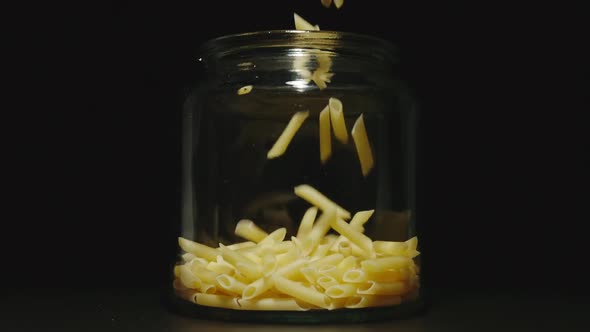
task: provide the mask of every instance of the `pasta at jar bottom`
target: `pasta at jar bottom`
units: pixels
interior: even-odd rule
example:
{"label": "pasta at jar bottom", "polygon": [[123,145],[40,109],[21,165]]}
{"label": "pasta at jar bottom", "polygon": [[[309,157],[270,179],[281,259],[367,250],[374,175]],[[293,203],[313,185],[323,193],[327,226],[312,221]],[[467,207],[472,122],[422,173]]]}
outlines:
{"label": "pasta at jar bottom", "polygon": [[[179,245],[185,252],[180,263],[174,267],[174,289],[180,297],[200,305],[240,310],[286,311],[327,310],[398,305],[416,294],[420,287],[418,266],[413,259],[419,255],[416,236],[403,242],[385,241],[374,241],[365,235],[363,226],[373,215],[374,210],[356,212],[349,221],[351,214],[311,186],[302,184],[294,189],[296,195],[314,205],[305,212],[296,235],[286,240],[287,231],[282,227],[268,234],[250,220],[240,220],[235,227],[235,233],[247,241],[214,248],[180,237]],[[330,234],[331,229],[340,235]]]}

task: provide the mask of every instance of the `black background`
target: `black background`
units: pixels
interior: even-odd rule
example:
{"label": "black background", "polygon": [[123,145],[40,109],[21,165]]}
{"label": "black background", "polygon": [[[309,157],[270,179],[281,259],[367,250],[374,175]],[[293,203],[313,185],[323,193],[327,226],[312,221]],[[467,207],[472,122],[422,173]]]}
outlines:
{"label": "black background", "polygon": [[99,288],[161,286],[177,247],[180,170],[180,109],[186,90],[196,78],[196,49],[204,40],[224,34],[258,30],[292,28],[292,11],[327,30],[355,31],[385,38],[401,46],[403,75],[414,90],[423,109],[420,125],[419,209],[425,267],[431,287],[491,291],[503,289],[536,293],[551,292],[576,293],[589,290],[582,267],[586,261],[587,188],[586,175],[588,152],[584,139],[587,124],[582,119],[588,110],[589,82],[583,10],[547,5],[543,7],[449,2],[347,1],[341,10],[323,8],[318,1],[284,0],[279,1],[91,2],[74,5],[47,4],[19,10],[24,18],[14,25],[16,57],[14,86],[21,88],[11,113],[18,119],[4,122],[12,136],[8,139],[7,176],[9,194],[2,245],[8,287]]}

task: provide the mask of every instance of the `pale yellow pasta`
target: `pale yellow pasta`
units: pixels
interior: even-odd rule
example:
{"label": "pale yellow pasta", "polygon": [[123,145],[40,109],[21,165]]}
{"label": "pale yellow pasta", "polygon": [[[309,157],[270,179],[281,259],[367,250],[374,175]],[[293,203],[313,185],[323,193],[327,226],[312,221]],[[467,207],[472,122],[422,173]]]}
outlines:
{"label": "pale yellow pasta", "polygon": [[305,259],[301,258],[297,260],[278,269],[275,275],[277,275],[293,280],[299,279],[303,279],[303,276],[301,272],[301,268],[309,262]]}
{"label": "pale yellow pasta", "polygon": [[198,289],[201,287],[202,281],[193,273],[189,267],[186,264],[179,267],[179,278],[183,286],[190,289]]}
{"label": "pale yellow pasta", "polygon": [[361,265],[364,270],[370,272],[377,272],[384,271],[392,269],[397,269],[410,266],[413,262],[410,258],[403,256],[390,256],[386,257],[383,257],[372,259],[365,260],[361,262]]}
{"label": "pale yellow pasta", "polygon": [[319,113],[319,135],[320,155],[320,159],[323,165],[329,159],[332,153],[331,136],[330,109],[328,105]]}
{"label": "pale yellow pasta", "polygon": [[322,210],[324,213],[331,208],[337,208],[337,213],[340,218],[347,219],[351,216],[349,212],[322,194],[311,186],[303,184],[295,187],[294,192],[297,196],[307,201]]}
{"label": "pale yellow pasta", "polygon": [[363,284],[358,287],[357,292],[359,294],[382,295],[401,295],[407,292],[408,288],[407,283],[399,281],[389,282],[383,282],[369,281],[365,284]]}
{"label": "pale yellow pasta", "polygon": [[368,280],[380,282],[386,282],[401,281],[408,280],[410,276],[410,272],[408,268],[401,268],[399,269],[395,269],[377,272],[367,272],[367,276]]}
{"label": "pale yellow pasta", "polygon": [[337,9],[339,9],[343,6],[344,2],[344,0],[334,0],[334,3]]}
{"label": "pale yellow pasta", "polygon": [[314,268],[318,268],[322,266],[331,265],[336,265],[340,263],[344,258],[343,254],[335,253],[316,260],[309,263],[308,266]]}
{"label": "pale yellow pasta", "polygon": [[343,241],[338,244],[338,252],[343,255],[346,256],[350,256],[352,253],[352,248],[350,242],[346,241]]}
{"label": "pale yellow pasta", "polygon": [[349,283],[362,283],[367,281],[367,275],[365,271],[361,269],[352,269],[350,270],[345,272],[342,276],[342,281]]}
{"label": "pale yellow pasta", "polygon": [[362,113],[357,119],[354,124],[351,133],[357,152],[358,157],[361,167],[362,174],[366,177],[374,166],[374,160],[373,155],[366,130]]}
{"label": "pale yellow pasta", "polygon": [[341,262],[336,265],[339,274],[338,275],[337,280],[341,280],[344,273],[350,270],[356,269],[357,267],[357,258],[353,256],[349,256],[344,258]]}
{"label": "pale yellow pasta", "polygon": [[268,297],[270,298],[263,298],[246,300],[244,299],[237,299],[241,310],[252,310],[275,311],[305,311],[310,309],[309,305],[300,304],[293,298]]}
{"label": "pale yellow pasta", "polygon": [[225,274],[232,275],[234,270],[234,267],[222,263],[216,262],[209,262],[207,266],[207,269],[211,271],[215,272],[219,274]]}
{"label": "pale yellow pasta", "polygon": [[224,260],[236,267],[237,270],[246,277],[254,280],[260,277],[261,275],[260,267],[255,263],[245,256],[235,251],[230,250],[221,245],[222,258],[223,256]]}
{"label": "pale yellow pasta", "polygon": [[303,267],[305,268],[301,268],[300,270],[305,279],[306,280],[310,283],[312,284],[316,283],[317,280],[319,276],[317,272],[317,269],[310,267]]}
{"label": "pale yellow pasta", "polygon": [[329,298],[324,294],[318,291],[311,287],[307,287],[301,284],[278,275],[274,275],[274,284],[275,288],[281,292],[291,296],[304,302],[309,303],[322,308],[328,308],[330,303],[329,302]]}
{"label": "pale yellow pasta", "polygon": [[327,275],[322,275],[324,276],[320,276],[316,279],[316,283],[325,290],[335,285],[338,285],[339,283],[335,278]]}
{"label": "pale yellow pasta", "polygon": [[331,246],[330,244],[319,244],[313,252],[311,253],[310,258],[313,260],[325,257],[329,250]]}
{"label": "pale yellow pasta", "polygon": [[345,308],[346,304],[346,303],[349,298],[330,298],[330,305],[328,309],[328,310],[332,310],[336,309]]}
{"label": "pale yellow pasta", "polygon": [[336,242],[339,237],[338,235],[334,234],[327,234],[321,239],[320,244],[327,244],[332,245]]}
{"label": "pale yellow pasta", "polygon": [[330,297],[333,298],[343,298],[350,297],[356,295],[358,285],[348,284],[337,284],[339,285],[334,285],[326,289],[325,294]]}
{"label": "pale yellow pasta", "polygon": [[276,230],[272,232],[267,236],[259,242],[259,246],[271,245],[269,246],[271,246],[284,240],[287,231],[285,227],[277,229]]}
{"label": "pale yellow pasta", "polygon": [[345,305],[346,308],[360,308],[371,307],[388,306],[397,305],[401,303],[401,296],[386,296],[364,295],[358,295],[348,298],[348,299]]}
{"label": "pale yellow pasta", "polygon": [[243,238],[257,243],[263,240],[268,234],[261,229],[252,221],[247,219],[244,219],[239,221],[236,225],[235,230],[235,234]]}
{"label": "pale yellow pasta", "polygon": [[252,85],[246,85],[248,86],[241,87],[237,92],[238,95],[244,95],[250,93],[252,91],[253,87]]}
{"label": "pale yellow pasta", "polygon": [[235,279],[243,283],[247,284],[251,283],[251,280],[242,274],[240,271],[236,270],[235,270],[233,275]]}
{"label": "pale yellow pasta", "polygon": [[408,257],[413,258],[419,255],[419,253],[417,250],[417,246],[418,242],[417,237],[414,236],[405,242],[407,244],[408,250],[407,248],[407,253]]}
{"label": "pale yellow pasta", "polygon": [[181,265],[176,265],[175,267],[174,265],[173,272],[175,277],[178,278],[180,277],[180,269]]}
{"label": "pale yellow pasta", "polygon": [[344,144],[348,143],[348,132],[347,132],[345,120],[343,112],[343,106],[341,101],[337,98],[331,97],[329,100],[330,119],[331,121],[332,129],[337,140]]}
{"label": "pale yellow pasta", "polygon": [[289,251],[280,254],[276,256],[277,266],[281,267],[288,264],[293,262],[299,258],[300,257],[298,251],[297,247],[292,247]]}
{"label": "pale yellow pasta", "polygon": [[266,253],[262,258],[262,272],[264,276],[268,276],[275,272],[277,268],[277,259],[275,255],[271,253]]}
{"label": "pale yellow pasta", "polygon": [[243,292],[247,285],[244,283],[229,275],[225,274],[221,274],[217,276],[217,283],[220,287],[222,289],[226,291],[234,294],[241,295]]}
{"label": "pale yellow pasta", "polygon": [[198,305],[217,307],[232,309],[240,309],[239,305],[236,298],[232,296],[221,295],[215,294],[208,294],[196,293],[194,299],[195,303],[200,304]]}
{"label": "pale yellow pasta", "polygon": [[318,28],[310,23],[304,19],[299,15],[295,13],[294,14],[294,19],[295,29],[298,30],[319,30],[319,26]]}
{"label": "pale yellow pasta", "polygon": [[251,248],[256,246],[256,243],[251,241],[245,241],[247,242],[242,242],[229,245],[228,245],[225,247],[231,250],[237,250],[247,248]]}
{"label": "pale yellow pasta", "polygon": [[270,277],[263,277],[256,280],[245,287],[242,293],[242,299],[251,299],[256,297],[271,289],[274,284],[274,279]]}
{"label": "pale yellow pasta", "polygon": [[363,226],[371,217],[374,213],[375,209],[372,210],[360,211],[356,213],[355,214],[351,220],[349,224],[354,228],[361,232],[363,231]]}
{"label": "pale yellow pasta", "polygon": [[195,242],[189,240],[181,237],[179,237],[178,240],[179,245],[183,250],[196,256],[196,257],[200,257],[205,259],[209,261],[215,261],[220,252],[217,250],[208,246]]}
{"label": "pale yellow pasta", "polygon": [[312,73],[311,78],[321,91],[322,90],[328,87],[327,86],[326,82],[330,82],[331,78],[334,74],[333,73],[329,73],[325,71],[320,68],[318,68]]}
{"label": "pale yellow pasta", "polygon": [[337,219],[336,210],[335,208],[331,208],[323,212],[314,225],[309,236],[304,239],[303,244],[303,255],[309,255],[313,251],[314,251],[321,240],[326,234],[330,230],[330,226],[332,223],[332,221]]}
{"label": "pale yellow pasta", "polygon": [[319,208],[313,207],[309,207],[304,214],[300,223],[298,229],[296,236],[298,238],[306,236],[311,232],[312,227],[317,215],[318,209]]}
{"label": "pale yellow pasta", "polygon": [[294,114],[291,118],[289,122],[272,147],[267,154],[267,158],[270,159],[276,158],[284,154],[293,138],[296,133],[302,125],[305,120],[309,115],[309,111],[301,111]]}
{"label": "pale yellow pasta", "polygon": [[385,241],[373,241],[373,247],[377,255],[389,255],[387,256],[396,255],[406,255],[408,248],[407,243],[403,242]]}
{"label": "pale yellow pasta", "polygon": [[324,266],[320,266],[317,270],[318,275],[323,276],[330,276],[334,278],[340,277],[340,275],[339,271],[335,265],[322,265]]}
{"label": "pale yellow pasta", "polygon": [[327,8],[330,7],[330,6],[332,2],[332,0],[321,0],[322,5]]}
{"label": "pale yellow pasta", "polygon": [[258,265],[262,265],[262,258],[259,256],[251,252],[245,252],[242,254],[253,262]]}
{"label": "pale yellow pasta", "polygon": [[181,257],[184,262],[189,262],[198,257],[192,254],[187,252],[188,253],[184,253]]}
{"label": "pale yellow pasta", "polygon": [[211,271],[204,267],[200,266],[193,266],[195,265],[191,266],[191,270],[195,276],[199,278],[203,283],[206,283],[211,284],[217,286],[217,277],[219,274],[215,272]]}
{"label": "pale yellow pasta", "polygon": [[340,234],[344,236],[351,242],[355,244],[359,247],[369,256],[373,256],[374,252],[372,246],[372,240],[362,233],[358,231],[351,226],[340,218],[336,218],[331,220],[331,227],[335,230]]}

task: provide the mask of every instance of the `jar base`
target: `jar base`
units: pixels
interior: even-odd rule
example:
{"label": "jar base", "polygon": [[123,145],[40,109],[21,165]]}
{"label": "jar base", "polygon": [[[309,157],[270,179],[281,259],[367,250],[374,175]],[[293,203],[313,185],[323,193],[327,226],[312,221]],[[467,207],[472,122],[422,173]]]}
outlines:
{"label": "jar base", "polygon": [[426,309],[426,305],[423,299],[418,299],[411,302],[403,303],[395,306],[352,309],[299,311],[266,311],[236,310],[204,306],[196,304],[180,298],[172,293],[166,296],[166,300],[168,307],[172,312],[186,316],[200,319],[215,320],[231,322],[239,322],[269,324],[332,324],[372,322],[407,318],[421,313]]}

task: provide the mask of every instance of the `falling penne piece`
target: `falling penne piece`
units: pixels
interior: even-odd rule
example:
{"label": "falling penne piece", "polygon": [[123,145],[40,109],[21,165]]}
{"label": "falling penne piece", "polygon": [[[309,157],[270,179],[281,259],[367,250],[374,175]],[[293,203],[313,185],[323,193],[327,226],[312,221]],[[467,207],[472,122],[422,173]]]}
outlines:
{"label": "falling penne piece", "polygon": [[306,210],[299,226],[298,229],[296,237],[301,238],[307,235],[311,232],[313,224],[315,220],[317,215],[318,209],[317,207],[311,207]]}
{"label": "falling penne piece", "polygon": [[236,225],[234,233],[239,236],[243,238],[257,243],[261,241],[269,235],[258,227],[253,221],[246,219],[241,219]]}
{"label": "falling penne piece", "polygon": [[309,185],[304,184],[294,187],[294,193],[301,198],[316,206],[324,212],[334,207],[337,209],[337,213],[338,217],[346,219],[350,219],[350,212],[344,209],[334,202],[325,196],[317,190]]}
{"label": "falling penne piece", "polygon": [[332,2],[332,0],[321,0],[321,3],[324,7],[329,8]]}
{"label": "falling penne piece", "polygon": [[198,257],[204,258],[209,261],[214,261],[220,253],[218,250],[202,244],[188,240],[179,236],[178,241],[179,245],[183,250],[192,254]]}
{"label": "falling penne piece", "polygon": [[250,93],[252,91],[253,87],[252,85],[246,85],[248,86],[241,87],[237,92],[238,95],[242,95]]}
{"label": "falling penne piece", "polygon": [[339,9],[343,6],[344,0],[334,0],[334,3],[337,9]]}
{"label": "falling penne piece", "polygon": [[361,114],[356,121],[352,129],[351,134],[353,138],[356,148],[361,167],[362,172],[363,176],[367,176],[374,165],[374,160],[364,122],[363,115]]}
{"label": "falling penne piece", "polygon": [[331,139],[331,132],[330,113],[330,109],[328,104],[319,114],[319,131],[320,153],[320,159],[322,164],[326,163],[330,157],[332,152]]}
{"label": "falling penne piece", "polygon": [[313,25],[304,19],[299,15],[296,13],[294,13],[294,17],[295,29],[298,30],[309,30],[313,31],[314,30],[319,30],[319,27],[317,27]]}
{"label": "falling penne piece", "polygon": [[335,137],[339,141],[345,145],[348,141],[348,135],[344,116],[343,111],[343,107],[342,102],[338,99],[333,97],[329,99],[330,118]]}
{"label": "falling penne piece", "polygon": [[301,111],[294,114],[288,124],[275,143],[272,148],[268,151],[267,156],[268,159],[272,159],[281,156],[286,150],[289,144],[293,138],[295,134],[299,129],[305,120],[309,115],[309,111]]}

